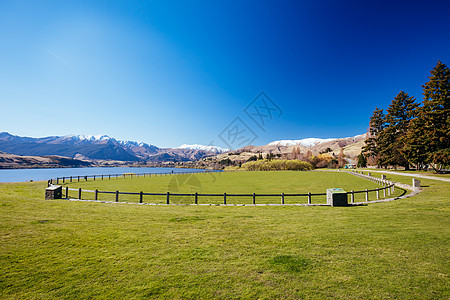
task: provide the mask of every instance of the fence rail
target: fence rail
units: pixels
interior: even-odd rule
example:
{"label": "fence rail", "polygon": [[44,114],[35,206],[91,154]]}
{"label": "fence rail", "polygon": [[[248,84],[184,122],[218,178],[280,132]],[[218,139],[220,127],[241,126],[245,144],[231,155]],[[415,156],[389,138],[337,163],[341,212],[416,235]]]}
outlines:
{"label": "fence rail", "polygon": [[311,197],[316,196],[326,196],[326,193],[313,193],[291,194],[287,193],[273,194],[258,194],[254,193],[250,194],[231,194],[223,193],[217,194],[187,193],[172,193],[168,192],[164,193],[133,192],[106,191],[94,190],[85,190],[65,187],[65,194],[66,198],[69,198],[69,191],[74,191],[78,192],[78,199],[82,201],[82,195],[85,193],[94,193],[95,195],[94,200],[99,200],[99,194],[116,194],[115,202],[119,202],[119,195],[140,195],[139,203],[143,203],[143,196],[166,196],[166,204],[170,204],[170,199],[176,197],[192,197],[194,204],[198,204],[200,197],[223,197],[223,204],[227,204],[227,198],[232,197],[248,197],[252,199],[252,204],[256,204],[256,197],[280,197],[281,201],[281,204],[285,204],[285,197],[308,197],[308,204],[312,204],[311,201]]}
{"label": "fence rail", "polygon": [[48,180],[48,184],[49,186],[55,183],[57,184],[69,182],[73,182],[88,181],[89,178],[91,178],[95,181],[96,180],[104,180],[108,179],[108,180],[120,178],[133,178],[133,176],[137,178],[141,177],[162,176],[167,176],[183,174],[198,174],[213,173],[217,173],[221,171],[213,170],[203,170],[198,172],[188,172],[154,173],[130,173],[114,174],[110,174],[104,175],[106,174],[96,175],[98,174],[90,175],[70,176],[58,177]]}

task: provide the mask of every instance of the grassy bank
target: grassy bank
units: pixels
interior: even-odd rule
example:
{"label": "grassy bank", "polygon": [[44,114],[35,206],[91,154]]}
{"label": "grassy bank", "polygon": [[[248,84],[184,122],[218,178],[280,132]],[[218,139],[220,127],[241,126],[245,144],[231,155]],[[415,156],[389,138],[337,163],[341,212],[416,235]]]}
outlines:
{"label": "grassy bank", "polygon": [[389,298],[442,299],[449,297],[449,229],[450,193],[449,184],[430,180],[424,180],[425,190],[415,197],[397,201],[356,207],[304,207],[144,206],[43,200],[44,183],[0,184],[0,298],[5,299],[92,298],[248,298],[335,298],[384,299]]}

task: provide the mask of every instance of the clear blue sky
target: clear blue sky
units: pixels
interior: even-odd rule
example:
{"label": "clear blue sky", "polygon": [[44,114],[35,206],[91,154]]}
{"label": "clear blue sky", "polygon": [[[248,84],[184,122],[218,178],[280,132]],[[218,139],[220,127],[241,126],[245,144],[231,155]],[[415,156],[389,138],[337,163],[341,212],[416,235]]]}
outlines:
{"label": "clear blue sky", "polygon": [[[386,108],[399,91],[403,90],[421,100],[421,86],[438,60],[450,65],[450,1],[146,1],[17,1],[1,0],[0,5],[0,130],[19,135],[36,137],[73,134],[106,134],[120,139],[139,140],[161,147],[173,147],[185,143],[212,144],[226,146],[219,136],[237,116],[259,137],[252,144],[262,145],[274,140],[287,139],[342,137],[365,133],[375,106]],[[265,91],[281,111],[259,128],[243,111],[261,91]]]}

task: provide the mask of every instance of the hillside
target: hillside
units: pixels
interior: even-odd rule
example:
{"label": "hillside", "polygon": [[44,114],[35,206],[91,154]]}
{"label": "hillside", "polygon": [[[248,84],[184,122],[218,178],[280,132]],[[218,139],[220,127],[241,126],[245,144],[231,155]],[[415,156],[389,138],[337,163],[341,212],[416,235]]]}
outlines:
{"label": "hillside", "polygon": [[[307,153],[309,150],[314,156],[322,152],[330,152],[336,154],[339,152],[341,147],[344,147],[344,154],[352,158],[356,157],[360,151],[355,155],[355,148],[357,151],[359,146],[353,146],[365,140],[365,134],[352,137],[322,139],[314,138],[310,138],[298,140],[287,140],[275,141],[265,145],[256,147],[252,146],[243,147],[234,152],[242,152],[261,153],[265,154],[269,153],[280,154],[284,156],[289,156],[295,148],[299,148],[302,153]],[[326,151],[329,147],[332,151]]]}
{"label": "hillside", "polygon": [[23,156],[11,154],[0,152],[0,169],[11,168],[42,168],[65,167],[85,167],[92,166],[92,163],[84,161],[61,156]]}
{"label": "hillside", "polygon": [[271,153],[277,157],[283,159],[292,159],[292,154],[295,149],[299,149],[301,153],[306,155],[309,151],[314,157],[320,153],[326,153],[332,156],[336,157],[339,155],[341,147],[343,146],[344,154],[348,162],[355,162],[357,157],[360,153],[363,146],[364,146],[365,134],[352,137],[327,139],[310,138],[299,140],[287,140],[275,141],[262,146],[255,146],[251,145],[244,147],[232,152],[217,155],[213,157],[203,159],[201,163],[208,165],[221,162],[228,159],[233,162],[246,162],[250,157],[261,154],[265,157]]}

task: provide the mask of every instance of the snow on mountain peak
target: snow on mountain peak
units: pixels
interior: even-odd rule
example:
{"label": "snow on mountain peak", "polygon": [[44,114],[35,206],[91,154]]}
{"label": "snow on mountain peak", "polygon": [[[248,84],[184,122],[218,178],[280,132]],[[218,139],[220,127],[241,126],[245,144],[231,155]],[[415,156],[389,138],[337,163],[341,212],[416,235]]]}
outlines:
{"label": "snow on mountain peak", "polygon": [[180,146],[175,148],[176,149],[185,149],[200,150],[218,153],[222,153],[227,152],[230,150],[228,149],[224,149],[220,147],[216,146],[210,146],[195,144],[184,144]]}
{"label": "snow on mountain peak", "polygon": [[74,140],[78,142],[83,141],[92,142],[107,141],[116,142],[127,148],[136,147],[153,147],[148,144],[140,141],[131,141],[117,140],[107,135],[68,135],[64,137],[67,138]]}
{"label": "snow on mountain peak", "polygon": [[146,144],[146,143],[138,141],[117,141],[121,144],[125,146],[136,146],[143,147],[148,144]]}
{"label": "snow on mountain peak", "polygon": [[93,141],[97,141],[108,140],[113,139],[107,135],[69,135],[65,137],[67,137],[79,140],[80,141],[84,140]]}
{"label": "snow on mountain peak", "polygon": [[304,138],[306,139],[294,140],[281,140],[272,142],[267,145],[280,146],[285,146],[302,145],[306,147],[310,147],[326,142],[331,141],[336,139],[334,138],[323,139],[321,138]]}

